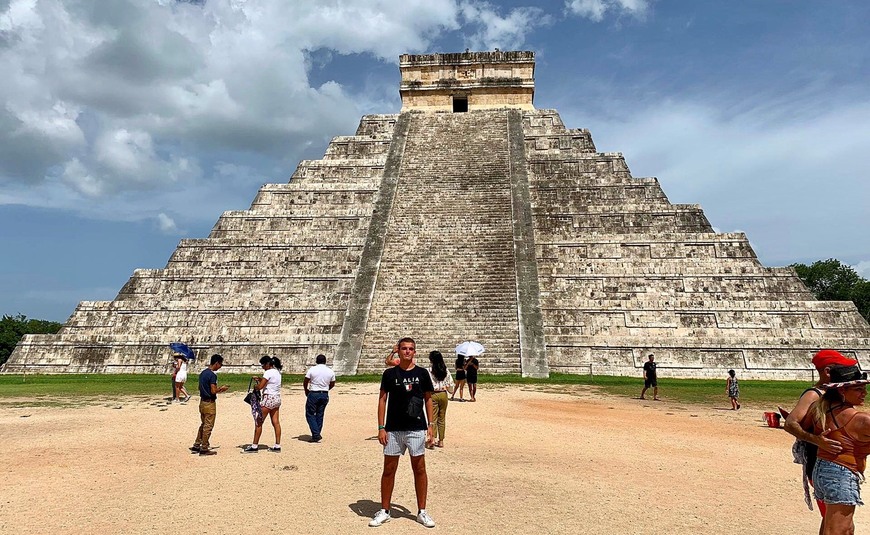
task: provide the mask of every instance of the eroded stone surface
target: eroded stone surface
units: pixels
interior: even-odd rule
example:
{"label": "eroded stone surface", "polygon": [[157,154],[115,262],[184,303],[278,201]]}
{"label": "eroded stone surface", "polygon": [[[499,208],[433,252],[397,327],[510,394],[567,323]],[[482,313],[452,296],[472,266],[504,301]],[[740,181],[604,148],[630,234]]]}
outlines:
{"label": "eroded stone surface", "polygon": [[[26,335],[2,372],[164,372],[168,365],[167,343],[178,340],[193,346],[202,362],[214,353],[223,353],[227,371],[252,370],[263,353],[282,357],[286,371],[300,372],[323,352],[341,373],[380,372],[386,352],[403,335],[417,338],[420,362],[435,348],[452,361],[452,347],[470,338],[486,345],[483,372],[545,376],[550,372],[636,375],[649,352],[656,355],[661,376],[720,377],[732,367],[744,378],[811,378],[809,357],[820,348],[832,347],[866,362],[870,354],[870,328],[851,303],[816,301],[791,269],[762,267],[743,233],[715,233],[699,205],[671,204],[655,178],[634,178],[620,153],[598,153],[588,130],[565,128],[557,112],[532,108],[534,56],[526,51],[402,56],[403,114],[363,116],[355,135],[335,137],[321,160],[302,161],[288,184],[264,184],[248,210],[224,212],[207,238],[182,240],[164,269],[136,270],[112,302],[81,302],[58,335]],[[467,99],[469,112],[452,113],[456,96]]]}

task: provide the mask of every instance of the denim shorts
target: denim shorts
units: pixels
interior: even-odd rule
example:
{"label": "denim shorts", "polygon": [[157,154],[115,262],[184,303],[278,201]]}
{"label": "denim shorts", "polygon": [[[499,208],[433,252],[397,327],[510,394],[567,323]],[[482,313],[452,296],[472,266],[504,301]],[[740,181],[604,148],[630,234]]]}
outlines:
{"label": "denim shorts", "polygon": [[860,494],[860,485],[863,480],[863,476],[843,466],[824,459],[818,459],[813,472],[813,481],[816,499],[829,504],[854,505],[863,505]]}
{"label": "denim shorts", "polygon": [[389,456],[398,456],[403,455],[407,450],[412,457],[417,457],[425,454],[426,431],[420,430],[414,431],[387,431],[387,444],[384,448],[384,455]]}

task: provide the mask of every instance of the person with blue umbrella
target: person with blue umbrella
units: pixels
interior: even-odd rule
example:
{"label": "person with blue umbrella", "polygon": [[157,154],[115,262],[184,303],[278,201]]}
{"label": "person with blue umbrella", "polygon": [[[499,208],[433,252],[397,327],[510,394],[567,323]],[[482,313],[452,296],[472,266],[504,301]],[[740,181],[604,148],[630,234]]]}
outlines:
{"label": "person with blue umbrella", "polygon": [[175,397],[173,401],[177,400],[182,403],[186,403],[191,397],[184,386],[187,378],[188,372],[189,362],[195,358],[195,353],[186,345],[179,342],[168,344],[173,352],[173,358],[175,359],[174,370]]}

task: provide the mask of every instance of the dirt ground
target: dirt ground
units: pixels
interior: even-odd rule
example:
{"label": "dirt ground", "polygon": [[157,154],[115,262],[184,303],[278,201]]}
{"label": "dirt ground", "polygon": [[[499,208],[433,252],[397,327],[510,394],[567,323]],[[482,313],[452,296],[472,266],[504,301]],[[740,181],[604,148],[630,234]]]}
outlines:
{"label": "dirt ground", "polygon": [[[426,452],[430,482],[428,509],[441,533],[507,533],[511,532],[649,534],[816,533],[820,516],[803,505],[798,466],[791,462],[791,438],[782,431],[761,426],[762,407],[745,406],[737,413],[719,408],[693,407],[603,396],[588,386],[481,386],[477,403],[451,403],[447,412],[447,447]],[[338,384],[328,405],[323,442],[310,444],[303,413],[303,394],[299,385],[285,386],[282,415],[283,453],[240,454],[240,447],[252,440],[252,420],[239,392],[221,396],[212,443],[220,446],[216,456],[202,457],[188,453],[199,423],[196,397],[187,406],[143,398],[105,399],[81,407],[29,407],[6,401],[0,408],[0,444],[3,471],[0,480],[0,532],[20,534],[72,533],[153,534],[209,532],[218,534],[367,532],[368,519],[378,508],[382,450],[376,439],[377,384]],[[393,498],[393,519],[377,530],[384,533],[421,533],[428,530],[413,520],[416,510],[410,463],[402,459]],[[856,533],[868,533],[870,518],[861,507],[856,514]],[[273,431],[267,422],[262,443],[272,445]]]}

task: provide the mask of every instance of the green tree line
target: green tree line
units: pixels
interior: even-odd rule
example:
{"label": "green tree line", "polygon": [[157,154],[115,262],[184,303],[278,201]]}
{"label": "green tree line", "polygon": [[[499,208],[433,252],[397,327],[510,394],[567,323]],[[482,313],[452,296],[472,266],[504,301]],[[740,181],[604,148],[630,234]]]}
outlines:
{"label": "green tree line", "polygon": [[4,315],[0,321],[0,365],[6,362],[21,338],[26,334],[53,334],[58,332],[63,325],[59,323],[50,321],[35,319],[28,319],[23,315],[19,314],[14,316]]}
{"label": "green tree line", "polygon": [[866,320],[870,321],[870,281],[864,279],[851,267],[842,263],[835,259],[817,261],[810,265],[797,263],[791,265],[796,271],[798,275],[818,300],[829,301],[853,301],[860,313]]}

